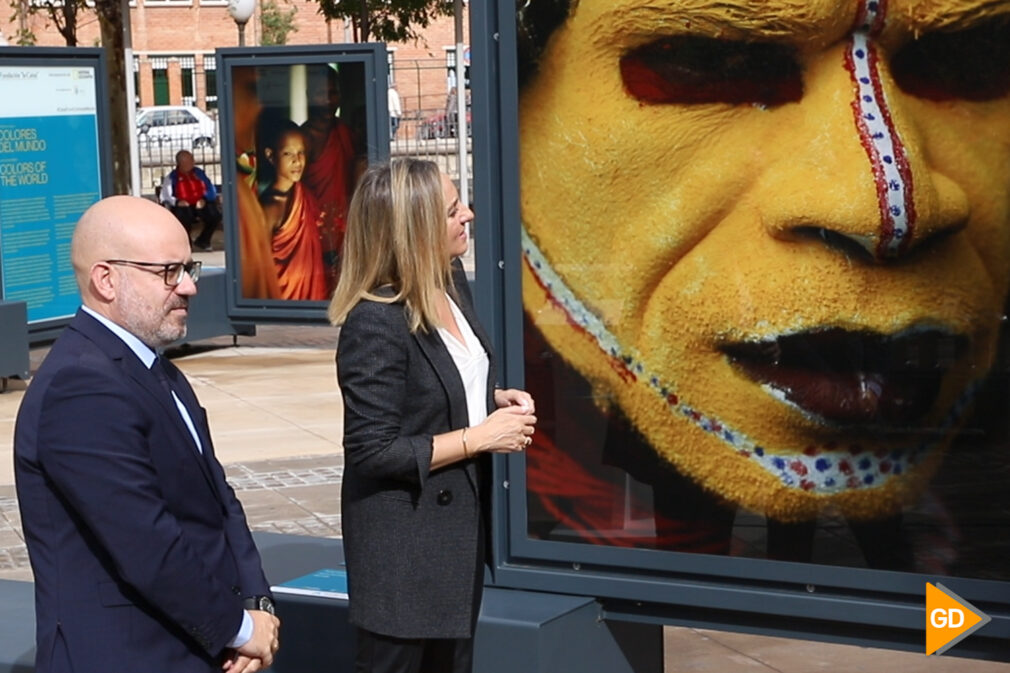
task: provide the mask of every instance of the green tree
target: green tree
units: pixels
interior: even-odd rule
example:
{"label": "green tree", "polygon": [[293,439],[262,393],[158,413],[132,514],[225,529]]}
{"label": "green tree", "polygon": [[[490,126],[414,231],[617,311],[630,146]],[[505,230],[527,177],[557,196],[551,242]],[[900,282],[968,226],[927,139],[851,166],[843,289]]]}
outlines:
{"label": "green tree", "polygon": [[37,42],[37,39],[34,33],[28,29],[19,28],[15,36],[15,44],[18,46],[35,46]]}
{"label": "green tree", "polygon": [[[275,0],[265,0],[261,6],[261,44],[265,46],[278,45],[285,45],[290,33],[298,30],[294,23],[294,18],[297,11],[297,7],[291,7],[283,10]],[[284,0],[286,5],[288,0]]]}
{"label": "green tree", "polygon": [[351,22],[355,41],[362,42],[373,40],[384,42],[404,42],[410,40],[417,41],[420,37],[420,30],[427,27],[433,20],[441,16],[453,15],[453,0],[319,0],[320,11],[328,20],[341,19]]}
{"label": "green tree", "polygon": [[35,35],[27,26],[28,17],[36,15],[44,16],[48,24],[53,25],[64,39],[67,46],[77,46],[77,29],[82,14],[91,11],[84,0],[51,0],[43,2],[30,2],[26,0],[11,0],[10,5],[16,13],[10,18],[18,20],[19,26],[16,36],[16,41],[19,46],[30,46],[36,44],[37,40]]}

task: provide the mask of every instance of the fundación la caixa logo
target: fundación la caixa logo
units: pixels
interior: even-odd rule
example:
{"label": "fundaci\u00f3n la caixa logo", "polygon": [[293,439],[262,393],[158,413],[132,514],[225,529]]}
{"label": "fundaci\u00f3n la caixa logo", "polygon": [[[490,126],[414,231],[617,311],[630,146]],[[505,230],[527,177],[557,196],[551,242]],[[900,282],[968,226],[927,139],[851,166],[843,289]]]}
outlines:
{"label": "fundaci\u00f3n la caixa logo", "polygon": [[926,583],[926,655],[940,655],[988,623],[992,618],[941,584]]}

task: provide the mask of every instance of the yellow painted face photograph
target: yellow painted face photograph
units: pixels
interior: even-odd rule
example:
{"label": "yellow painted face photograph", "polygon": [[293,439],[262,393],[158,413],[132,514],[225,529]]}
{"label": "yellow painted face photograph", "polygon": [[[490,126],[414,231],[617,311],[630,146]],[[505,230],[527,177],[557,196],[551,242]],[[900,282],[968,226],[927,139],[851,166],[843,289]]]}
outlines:
{"label": "yellow painted face photograph", "polygon": [[[620,444],[585,452],[562,432],[574,413],[619,420],[629,441],[655,456],[654,464],[636,457],[657,500],[665,488],[694,487],[724,511],[749,511],[783,524],[810,522],[830,511],[857,523],[893,519],[922,501],[957,445],[997,362],[1010,276],[1010,3],[973,0],[772,0],[761,2],[688,0],[529,0],[519,3],[520,65],[520,191],[527,374],[534,397],[550,399],[554,417],[527,458],[531,500],[570,529],[586,528],[588,541],[623,544],[596,536],[602,509],[586,503],[606,490],[635,491],[586,460],[634,472]],[[582,488],[551,479],[552,469],[581,475]],[[580,381],[577,393],[564,392],[559,381]],[[659,516],[650,535],[661,537]]]}

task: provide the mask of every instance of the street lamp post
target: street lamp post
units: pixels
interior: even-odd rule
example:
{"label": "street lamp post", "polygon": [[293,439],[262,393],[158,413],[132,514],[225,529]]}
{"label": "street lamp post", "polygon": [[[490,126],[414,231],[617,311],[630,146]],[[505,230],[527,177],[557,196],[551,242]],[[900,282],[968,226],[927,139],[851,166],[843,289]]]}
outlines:
{"label": "street lamp post", "polygon": [[[461,203],[470,205],[469,193],[468,138],[466,111],[467,92],[465,77],[465,50],[463,30],[464,19],[463,14],[464,0],[454,0],[455,68],[456,102],[457,108],[455,112],[456,120],[455,128],[456,134],[458,156],[458,164],[460,168],[459,195]],[[447,119],[447,126],[451,120]]]}
{"label": "street lamp post", "polygon": [[228,12],[235,22],[238,28],[238,46],[245,46],[245,28],[246,24],[254,12],[256,0],[229,0],[228,5]]}

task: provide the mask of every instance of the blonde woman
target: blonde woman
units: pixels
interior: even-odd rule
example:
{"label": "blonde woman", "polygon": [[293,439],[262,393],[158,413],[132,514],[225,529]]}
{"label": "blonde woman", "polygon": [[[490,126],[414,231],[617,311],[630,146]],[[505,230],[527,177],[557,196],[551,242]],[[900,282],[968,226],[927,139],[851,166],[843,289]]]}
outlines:
{"label": "blonde woman", "polygon": [[471,673],[472,639],[481,600],[491,482],[489,453],[520,451],[530,444],[535,422],[533,399],[523,391],[494,389],[494,361],[488,340],[475,317],[465,276],[457,258],[467,250],[466,224],[474,215],[459,199],[453,183],[431,162],[403,158],[365,172],[350,204],[342,274],[329,309],[330,320],[341,327],[337,352],[338,378],[345,404],[345,470],[342,493],[344,548],[348,570],[351,622],[358,627],[357,673]]}

